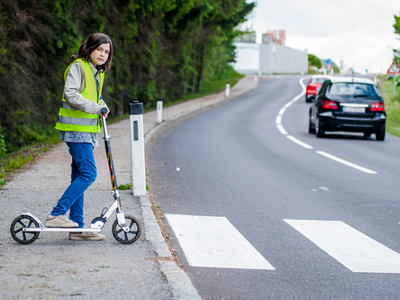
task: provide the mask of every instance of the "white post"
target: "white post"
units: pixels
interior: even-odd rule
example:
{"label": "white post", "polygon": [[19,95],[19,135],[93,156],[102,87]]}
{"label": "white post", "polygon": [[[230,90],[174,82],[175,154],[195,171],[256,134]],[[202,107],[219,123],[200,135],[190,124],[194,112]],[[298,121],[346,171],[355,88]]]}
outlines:
{"label": "white post", "polygon": [[132,188],[134,196],[143,196],[147,194],[146,190],[145,161],[144,141],[143,118],[143,104],[136,101],[131,102],[133,103],[129,103],[130,127],[131,152],[132,162]]}
{"label": "white post", "polygon": [[271,70],[270,72],[272,77],[273,73],[273,68],[274,62],[273,62],[275,54],[276,54],[276,49],[274,45],[272,43],[271,46],[272,44],[271,53]]}
{"label": "white post", "polygon": [[393,96],[396,96],[396,75],[393,75],[394,88],[393,91]]}
{"label": "white post", "polygon": [[163,103],[162,98],[159,98],[157,102],[157,123],[162,123],[162,115]]}
{"label": "white post", "polygon": [[257,82],[258,78],[256,73],[254,76],[254,81]]}
{"label": "white post", "polygon": [[225,96],[227,99],[230,95],[230,86],[229,81],[226,85]]}

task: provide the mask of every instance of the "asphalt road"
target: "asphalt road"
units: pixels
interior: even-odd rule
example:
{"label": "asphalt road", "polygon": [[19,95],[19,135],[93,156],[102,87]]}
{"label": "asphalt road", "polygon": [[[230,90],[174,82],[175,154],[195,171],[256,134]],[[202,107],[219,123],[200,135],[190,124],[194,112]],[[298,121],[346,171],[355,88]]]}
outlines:
{"label": "asphalt road", "polygon": [[[308,107],[303,97],[295,97],[302,92],[299,76],[281,76],[267,79],[251,94],[184,120],[162,132],[153,143],[147,155],[152,197],[162,209],[169,223],[168,228],[175,248],[194,285],[203,299],[397,299],[400,292],[398,282],[400,278],[400,200],[398,195],[400,139],[387,134],[385,142],[377,142],[374,135],[368,139],[359,134],[342,133],[328,134],[326,138],[317,138],[308,132]],[[213,248],[211,257],[227,258],[233,265],[224,267],[207,262],[202,266],[196,259],[204,254],[203,245],[210,235],[209,249],[223,240],[227,248]],[[179,228],[202,227],[200,223],[170,224],[181,216],[204,216],[211,226],[199,228],[203,235],[193,232],[194,239],[190,243],[190,232],[179,232]],[[255,249],[249,249],[238,235],[231,235],[231,226]],[[260,268],[246,261],[259,256],[265,260],[256,261]],[[232,252],[235,243],[247,253]],[[280,130],[277,126],[277,115],[282,117]],[[229,225],[227,229],[218,223],[220,219]],[[290,106],[285,104],[297,98]]]}

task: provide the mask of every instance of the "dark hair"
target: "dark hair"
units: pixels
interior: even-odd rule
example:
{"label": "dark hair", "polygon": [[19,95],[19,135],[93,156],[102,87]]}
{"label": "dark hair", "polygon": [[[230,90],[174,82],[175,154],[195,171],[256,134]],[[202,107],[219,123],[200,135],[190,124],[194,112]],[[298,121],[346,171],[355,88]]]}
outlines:
{"label": "dark hair", "polygon": [[92,52],[93,51],[97,49],[101,44],[105,43],[109,43],[110,45],[110,51],[109,56],[106,62],[102,65],[98,65],[95,67],[99,70],[103,70],[103,72],[104,72],[110,68],[113,54],[113,46],[110,38],[106,35],[102,33],[97,33],[90,35],[80,46],[78,54],[71,55],[73,59],[81,58],[88,62],[90,62],[90,56]]}

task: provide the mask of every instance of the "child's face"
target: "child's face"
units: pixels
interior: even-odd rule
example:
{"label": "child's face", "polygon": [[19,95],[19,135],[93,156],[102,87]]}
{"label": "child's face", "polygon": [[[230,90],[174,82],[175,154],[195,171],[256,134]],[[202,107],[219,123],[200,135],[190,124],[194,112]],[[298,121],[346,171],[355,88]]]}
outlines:
{"label": "child's face", "polygon": [[102,43],[104,44],[100,44],[99,47],[91,52],[90,57],[92,63],[95,67],[98,65],[103,65],[107,60],[109,56],[110,50],[110,44],[108,43]]}

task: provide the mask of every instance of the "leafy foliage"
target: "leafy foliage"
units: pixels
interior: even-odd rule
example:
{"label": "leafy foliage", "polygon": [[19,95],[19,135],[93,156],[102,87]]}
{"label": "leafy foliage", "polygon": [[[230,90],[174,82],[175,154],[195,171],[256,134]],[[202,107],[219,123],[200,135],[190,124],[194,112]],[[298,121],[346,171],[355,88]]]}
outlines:
{"label": "leafy foliage", "polygon": [[386,130],[390,133],[399,137],[400,137],[400,87],[396,87],[396,95],[394,95],[393,90],[393,77],[391,80],[387,80],[386,76],[382,76],[379,81],[380,82],[379,87],[382,93],[384,100],[385,104],[385,108],[387,115]]}
{"label": "leafy foliage", "polygon": [[36,143],[53,134],[48,128],[54,126],[63,89],[63,72],[71,60],[70,56],[78,51],[80,45],[87,36],[96,32],[103,32],[112,38],[114,49],[114,56],[111,69],[107,73],[103,96],[111,110],[111,116],[122,115],[129,102],[136,99],[144,103],[145,108],[150,109],[155,107],[157,98],[162,97],[166,103],[178,99],[187,93],[188,89],[200,91],[204,82],[209,82],[230,72],[228,63],[234,59],[232,41],[238,33],[235,28],[253,10],[254,4],[241,0],[137,0],[0,0],[0,129],[0,153],[8,152],[32,143]]}
{"label": "leafy foliage", "polygon": [[320,59],[314,55],[312,54],[308,54],[308,61],[310,66],[314,66],[318,68],[319,70],[322,66],[322,64]]}
{"label": "leafy foliage", "polygon": [[[395,33],[399,35],[398,39],[400,40],[400,14],[399,12],[399,16],[394,15],[395,22],[393,26],[395,30]],[[400,49],[393,49],[394,52],[396,56],[396,60],[400,65]]]}

